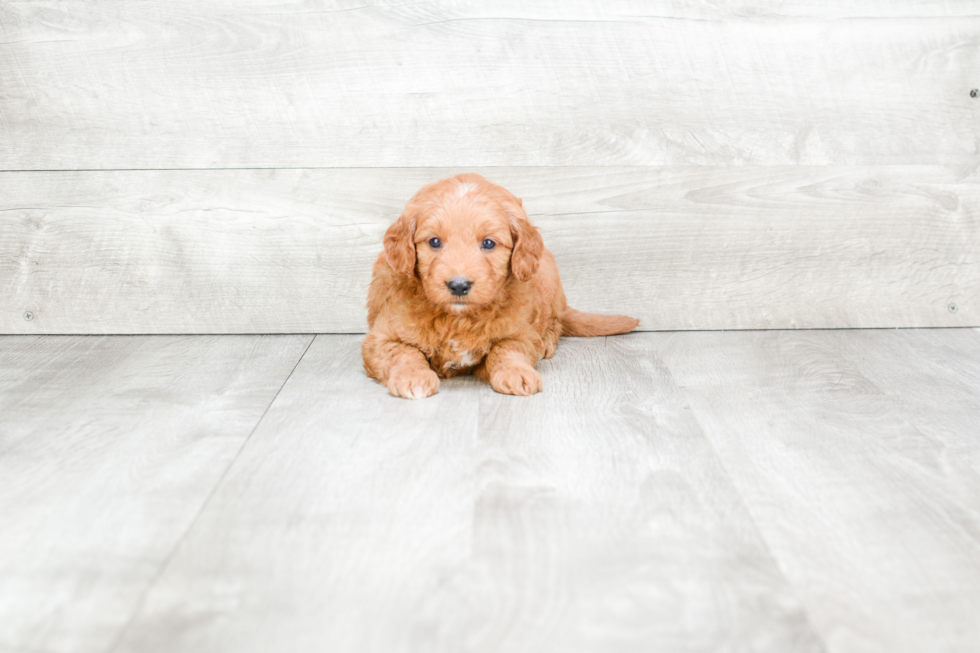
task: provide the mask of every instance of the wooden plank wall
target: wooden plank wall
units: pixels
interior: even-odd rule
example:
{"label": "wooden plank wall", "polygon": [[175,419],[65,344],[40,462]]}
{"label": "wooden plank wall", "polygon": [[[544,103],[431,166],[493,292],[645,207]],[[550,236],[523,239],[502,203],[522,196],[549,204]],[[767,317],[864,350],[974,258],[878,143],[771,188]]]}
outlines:
{"label": "wooden plank wall", "polygon": [[980,2],[640,2],[636,0],[368,4],[358,1],[30,1],[0,4],[0,333],[186,333],[359,332],[365,330],[364,296],[381,235],[417,186],[442,176],[475,169],[517,192],[557,258],[570,300],[578,309],[636,314],[646,330],[980,325],[980,96]]}

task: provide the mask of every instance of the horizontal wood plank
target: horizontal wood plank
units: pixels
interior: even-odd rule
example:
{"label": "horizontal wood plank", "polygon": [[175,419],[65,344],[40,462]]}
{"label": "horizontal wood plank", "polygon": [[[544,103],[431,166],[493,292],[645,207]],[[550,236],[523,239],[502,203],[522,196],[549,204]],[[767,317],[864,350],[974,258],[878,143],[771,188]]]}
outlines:
{"label": "horizontal wood plank", "polygon": [[970,98],[980,53],[980,17],[975,3],[748,3],[650,3],[586,0],[533,3],[441,2],[390,4],[318,1],[185,2],[126,0],[96,3],[69,1],[0,3],[0,170],[250,167],[891,164],[974,164],[978,156],[980,101]]}
{"label": "horizontal wood plank", "polygon": [[1,336],[0,341],[0,621],[0,651],[34,651],[100,653],[107,651],[227,470],[309,344],[312,336],[148,337],[35,337]]}
{"label": "horizontal wood plank", "polygon": [[473,377],[447,380],[437,395],[418,403],[393,398],[360,370],[359,336],[318,336],[126,632],[115,651],[239,653],[287,650],[380,652],[539,651],[821,651],[821,646],[795,596],[780,574],[668,372],[648,352],[648,335],[614,339],[577,339],[563,344],[555,358],[540,365],[546,392],[531,398],[504,397]]}
{"label": "horizontal wood plank", "polygon": [[[784,167],[584,168],[502,168],[480,171],[518,194],[557,258],[570,304],[582,310],[639,316],[647,330],[961,326],[980,325],[980,177],[974,169],[932,166]],[[364,332],[366,288],[383,233],[418,186],[460,169],[361,169],[53,172],[0,173],[0,333],[201,333]]]}

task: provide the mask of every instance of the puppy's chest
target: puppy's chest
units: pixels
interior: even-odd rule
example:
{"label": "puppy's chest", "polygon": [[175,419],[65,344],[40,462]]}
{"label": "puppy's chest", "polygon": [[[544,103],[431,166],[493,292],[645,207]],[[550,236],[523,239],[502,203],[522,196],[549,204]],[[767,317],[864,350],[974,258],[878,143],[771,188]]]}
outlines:
{"label": "puppy's chest", "polygon": [[431,346],[422,349],[432,367],[440,376],[445,377],[470,373],[472,369],[481,363],[489,351],[489,346],[479,342],[470,341],[465,339],[450,339],[444,342],[435,343]]}

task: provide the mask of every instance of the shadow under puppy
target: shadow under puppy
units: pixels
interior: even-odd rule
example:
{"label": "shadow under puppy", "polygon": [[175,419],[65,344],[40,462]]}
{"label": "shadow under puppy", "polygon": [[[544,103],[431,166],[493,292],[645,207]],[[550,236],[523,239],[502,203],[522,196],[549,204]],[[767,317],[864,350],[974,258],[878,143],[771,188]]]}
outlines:
{"label": "shadow under puppy", "polygon": [[542,390],[542,378],[534,368],[539,359],[552,357],[560,336],[601,336],[630,332],[640,321],[630,317],[587,314],[568,307],[554,258],[544,246],[538,230],[530,224],[517,196],[475,174],[463,174],[424,186],[407,204],[404,211],[384,236],[384,250],[374,264],[367,305],[369,329],[361,350],[367,374],[383,383],[394,396],[419,399],[437,393],[441,378],[470,373],[488,381],[496,392],[529,396]]}

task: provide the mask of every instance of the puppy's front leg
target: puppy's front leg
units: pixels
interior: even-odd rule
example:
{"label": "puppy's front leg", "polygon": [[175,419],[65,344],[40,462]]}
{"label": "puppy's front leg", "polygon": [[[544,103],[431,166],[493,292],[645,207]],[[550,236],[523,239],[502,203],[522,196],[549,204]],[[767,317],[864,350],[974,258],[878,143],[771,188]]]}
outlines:
{"label": "puppy's front leg", "polygon": [[500,341],[492,347],[484,362],[473,372],[478,376],[490,382],[493,389],[499,393],[524,396],[532,395],[541,391],[543,386],[540,374],[534,369],[534,365],[540,357],[529,343],[511,339]]}
{"label": "puppy's front leg", "polygon": [[411,399],[420,399],[433,395],[438,391],[440,383],[437,375],[429,366],[425,357],[419,349],[403,342],[387,340],[369,333],[362,346],[362,354],[365,368],[369,375],[377,379],[387,387],[391,395]]}

